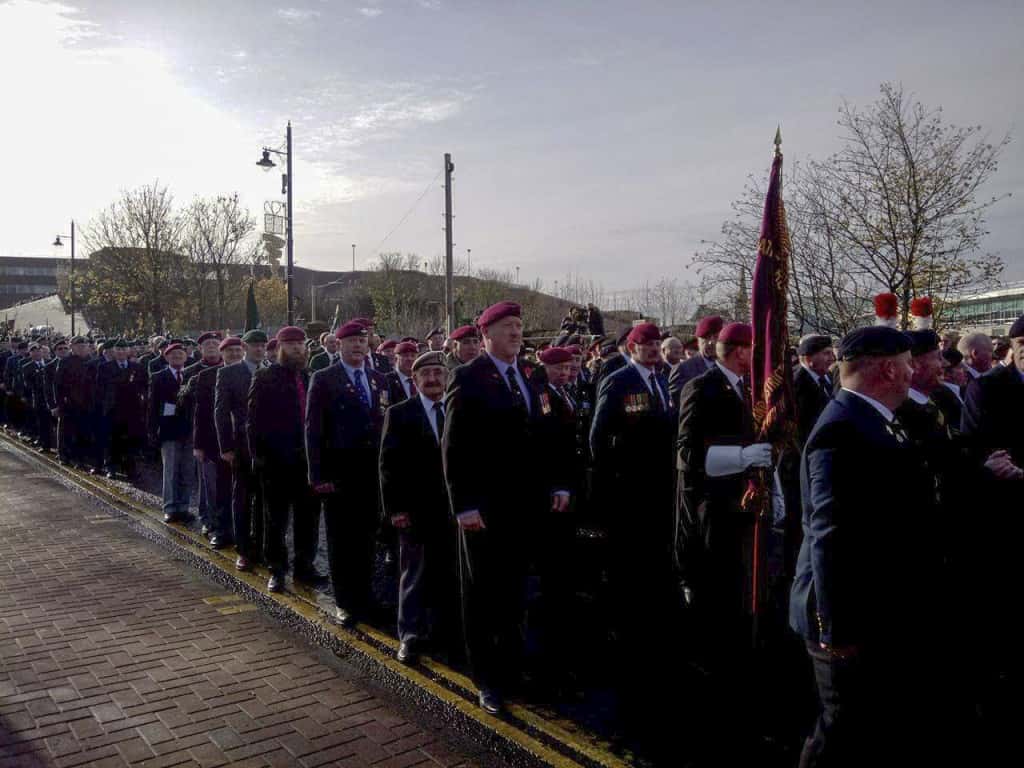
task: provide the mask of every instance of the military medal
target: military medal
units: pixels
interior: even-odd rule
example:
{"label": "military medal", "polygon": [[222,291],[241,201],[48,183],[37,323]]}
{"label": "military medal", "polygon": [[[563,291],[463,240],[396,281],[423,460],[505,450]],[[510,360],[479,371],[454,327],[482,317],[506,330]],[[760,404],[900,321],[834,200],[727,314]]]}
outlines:
{"label": "military medal", "polygon": [[548,393],[544,392],[539,395],[542,413],[544,415],[549,415],[552,409],[551,408],[550,399]]}

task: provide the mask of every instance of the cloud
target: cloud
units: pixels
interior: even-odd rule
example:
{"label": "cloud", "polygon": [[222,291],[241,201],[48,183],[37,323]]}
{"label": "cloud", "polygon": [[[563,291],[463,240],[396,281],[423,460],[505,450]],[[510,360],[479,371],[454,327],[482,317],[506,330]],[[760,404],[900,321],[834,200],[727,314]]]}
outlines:
{"label": "cloud", "polygon": [[383,9],[372,7],[359,7],[359,13],[368,18],[375,18],[379,16],[383,13]]}
{"label": "cloud", "polygon": [[440,10],[441,6],[441,0],[417,0],[417,4],[421,7],[428,10],[435,11]]}
{"label": "cloud", "polygon": [[313,9],[298,8],[290,7],[286,8],[278,9],[277,15],[287,23],[297,24],[307,22],[320,16],[320,12]]}

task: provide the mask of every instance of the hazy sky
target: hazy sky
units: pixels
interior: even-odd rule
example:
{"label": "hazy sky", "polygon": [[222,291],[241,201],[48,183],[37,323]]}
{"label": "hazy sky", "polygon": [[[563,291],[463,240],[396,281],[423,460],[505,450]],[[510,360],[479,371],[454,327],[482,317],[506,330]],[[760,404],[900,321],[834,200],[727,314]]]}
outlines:
{"label": "hazy sky", "polygon": [[844,97],[858,104],[872,101],[882,80],[897,80],[928,105],[941,105],[951,123],[983,125],[994,138],[1014,134],[989,194],[1015,193],[991,212],[988,248],[1004,254],[1008,278],[1024,279],[1024,95],[1024,2],[1003,2],[668,2],[388,0],[267,2],[263,0],[87,0],[67,4],[0,0],[0,144],[4,179],[0,187],[0,255],[52,255],[48,244],[72,216],[83,222],[124,189],[159,179],[170,186],[178,201],[237,190],[256,213],[280,192],[280,178],[255,168],[261,145],[281,143],[286,119],[295,127],[296,263],[311,267],[348,269],[354,242],[360,267],[367,267],[373,254],[426,188],[426,196],[382,247],[430,258],[443,252],[443,189],[437,180],[444,151],[453,153],[456,255],[471,247],[473,267],[520,268],[523,282],[541,277],[548,289],[574,271],[603,282],[607,289],[631,288],[666,275],[688,279],[687,264],[702,239],[714,238],[750,172],[766,173],[775,126],[781,123],[787,160],[823,156],[837,147],[836,109]]}

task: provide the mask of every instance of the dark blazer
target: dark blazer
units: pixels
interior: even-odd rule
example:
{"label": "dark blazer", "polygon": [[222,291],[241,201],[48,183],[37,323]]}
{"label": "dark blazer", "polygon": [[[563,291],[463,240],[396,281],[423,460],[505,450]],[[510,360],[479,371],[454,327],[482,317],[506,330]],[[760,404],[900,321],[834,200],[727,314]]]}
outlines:
{"label": "dark blazer", "polygon": [[[269,469],[285,469],[293,474],[274,476],[274,482],[302,482],[301,474],[296,478],[291,475],[305,469],[304,415],[301,409],[299,392],[295,372],[279,364],[274,364],[257,370],[253,376],[247,399],[247,417],[246,428],[249,450],[254,466]],[[309,371],[301,370],[299,376],[309,395]]]}
{"label": "dark blazer", "polygon": [[407,531],[415,535],[446,529],[450,524],[448,497],[443,471],[441,449],[427,418],[434,418],[433,411],[428,415],[420,398],[416,397],[391,406],[385,414],[379,459],[379,469],[384,518],[388,522],[392,516],[407,514],[413,525]]}
{"label": "dark blazer", "polygon": [[841,390],[821,415],[804,448],[801,470],[803,542],[800,549],[791,596],[789,615],[791,627],[809,641],[845,646],[881,641],[892,646],[917,637],[929,643],[928,622],[940,579],[941,555],[933,540],[940,526],[935,526],[934,477],[912,439],[900,439],[880,413],[869,403],[853,393]]}
{"label": "dark blazer", "polygon": [[57,399],[55,385],[57,368],[60,358],[54,358],[46,364],[44,376],[46,385],[45,394],[48,409],[52,410],[57,407]]}
{"label": "dark blazer", "polygon": [[402,384],[399,372],[396,370],[392,370],[385,375],[391,406],[404,401],[408,398],[406,394],[405,388]]}
{"label": "dark blazer", "polygon": [[536,397],[541,406],[541,419],[538,431],[539,438],[553,460],[569,465],[571,471],[563,474],[567,485],[559,490],[569,491],[572,496],[578,496],[582,489],[584,466],[583,457],[577,449],[577,407],[571,407],[562,394],[546,383],[539,383],[534,385]]}
{"label": "dark blazer", "polygon": [[[545,447],[538,438],[537,428],[542,408],[528,382],[522,395],[531,399],[529,414],[521,407],[489,355],[483,355],[469,363],[458,367],[452,372],[446,397],[446,423],[442,448],[445,474],[454,514],[478,509],[487,526],[494,528],[527,526],[532,510],[544,511],[548,495],[555,490],[568,489],[565,467],[554,466]],[[521,467],[524,461],[532,462],[536,470],[519,477],[495,476],[495,467]],[[525,382],[529,381],[529,374],[521,364],[519,370]]]}
{"label": "dark blazer", "polygon": [[248,418],[247,403],[249,390],[253,376],[246,362],[242,361],[236,364],[220,368],[217,372],[215,390],[214,419],[220,453],[237,452],[243,457],[248,457],[248,443],[246,428]]}
{"label": "dark blazer", "polygon": [[[798,445],[802,447],[806,442],[820,414],[832,398],[825,393],[808,370],[801,365],[797,369],[793,379],[793,385],[794,397],[797,409],[797,435]],[[832,390],[831,382],[827,382],[830,395]]]}
{"label": "dark blazer", "polygon": [[379,373],[386,374],[394,369],[391,359],[381,354],[374,352],[370,353],[374,370]]}
{"label": "dark blazer", "polygon": [[82,413],[92,410],[95,392],[95,379],[83,359],[74,355],[70,355],[59,362],[55,375],[55,389],[58,407],[66,413],[73,412]]}
{"label": "dark blazer", "polygon": [[332,365],[330,355],[326,350],[322,350],[311,358],[309,362],[309,369],[312,373]]}
{"label": "dark blazer", "polygon": [[145,418],[144,403],[147,390],[147,376],[143,368],[136,362],[128,361],[124,369],[115,360],[100,365],[97,375],[97,395],[100,411],[104,416],[111,416],[118,424],[127,424],[141,435]]}
{"label": "dark blazer", "polygon": [[609,356],[601,360],[601,363],[593,377],[593,386],[594,392],[598,392],[602,381],[627,365],[627,358],[619,351],[617,350]]}
{"label": "dark blazer", "polygon": [[147,364],[146,370],[147,370],[150,380],[159,372],[168,366],[166,359],[163,355],[159,355],[152,358]]}
{"label": "dark blazer", "polygon": [[25,398],[35,411],[47,410],[46,400],[45,365],[39,366],[33,361],[29,361],[23,365],[21,374],[24,382]]}
{"label": "dark blazer", "polygon": [[1016,366],[996,366],[985,374],[969,382],[962,414],[961,430],[976,461],[980,464],[995,450],[1007,450],[1016,466],[1024,467],[1024,409],[1020,408],[1024,400],[1024,381]]}
{"label": "dark blazer", "polygon": [[[149,382],[148,432],[152,441],[163,442],[169,440],[187,440],[191,433],[191,424],[188,417],[179,406],[178,401],[179,385],[170,368],[165,367],[152,376]],[[174,415],[164,416],[164,409],[167,404],[173,405],[175,409]]]}
{"label": "dark blazer", "polygon": [[669,391],[673,401],[678,409],[680,403],[682,390],[687,382],[706,373],[709,369],[703,355],[699,354],[677,364],[670,372],[668,380]]}
{"label": "dark blazer", "polygon": [[314,373],[311,379],[306,416],[306,442],[309,482],[313,486],[328,482],[339,484],[347,478],[358,477],[361,469],[376,467],[379,457],[380,439],[385,412],[390,404],[385,376],[367,368],[364,369],[373,396],[369,409],[362,401],[344,366],[339,363]]}
{"label": "dark blazer", "polygon": [[191,413],[193,442],[195,448],[204,451],[210,460],[219,458],[219,444],[216,430],[214,409],[215,405],[216,377],[224,365],[203,366],[187,380],[183,390],[188,394],[179,398],[179,402],[187,397],[192,401]]}
{"label": "dark blazer", "polygon": [[955,435],[959,435],[962,420],[963,408],[963,403],[957,394],[941,383],[930,395],[931,399],[936,403],[942,412],[946,423]]}

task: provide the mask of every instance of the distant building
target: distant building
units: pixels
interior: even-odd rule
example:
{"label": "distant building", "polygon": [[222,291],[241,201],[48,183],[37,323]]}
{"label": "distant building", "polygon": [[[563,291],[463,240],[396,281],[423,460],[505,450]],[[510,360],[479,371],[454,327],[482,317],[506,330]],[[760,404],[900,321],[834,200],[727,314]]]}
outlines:
{"label": "distant building", "polygon": [[58,274],[67,271],[71,260],[62,258],[0,256],[0,308],[6,308],[27,301],[57,293],[58,285]]}
{"label": "distant building", "polygon": [[1024,314],[1024,280],[1005,284],[1002,288],[981,293],[963,296],[952,302],[948,325],[961,332],[979,331],[992,336],[1005,336],[1013,322]]}
{"label": "distant building", "polygon": [[[0,325],[6,322],[7,327],[26,336],[35,329],[41,332],[44,328],[50,333],[68,336],[71,332],[71,316],[56,293],[49,296],[36,299],[5,308],[0,308]],[[90,327],[80,313],[75,314],[75,332],[81,334],[89,333]]]}

